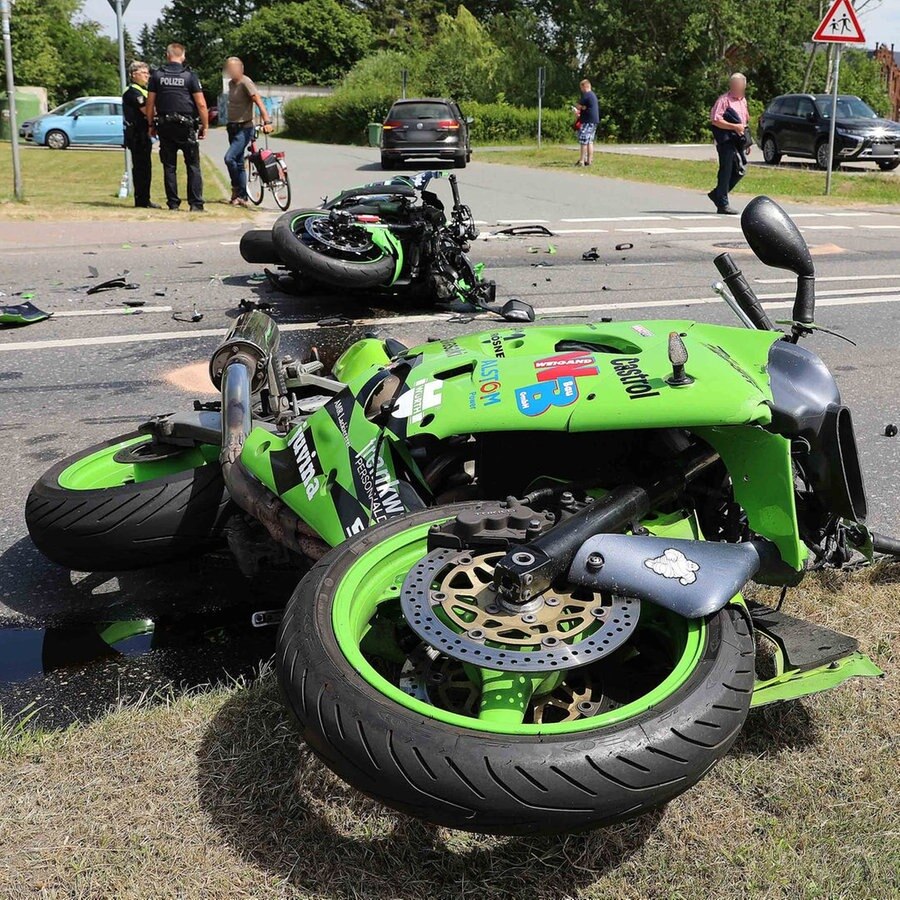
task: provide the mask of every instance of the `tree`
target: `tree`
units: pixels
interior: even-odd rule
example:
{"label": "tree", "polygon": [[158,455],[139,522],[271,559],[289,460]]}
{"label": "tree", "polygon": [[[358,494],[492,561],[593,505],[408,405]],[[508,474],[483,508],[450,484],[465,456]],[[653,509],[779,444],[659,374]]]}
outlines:
{"label": "tree", "polygon": [[253,78],[264,82],[284,84],[330,84],[338,81],[362,58],[372,45],[372,31],[367,19],[332,0],[307,0],[301,3],[291,2],[259,9],[246,24],[234,31],[230,38],[231,51],[242,58]]}

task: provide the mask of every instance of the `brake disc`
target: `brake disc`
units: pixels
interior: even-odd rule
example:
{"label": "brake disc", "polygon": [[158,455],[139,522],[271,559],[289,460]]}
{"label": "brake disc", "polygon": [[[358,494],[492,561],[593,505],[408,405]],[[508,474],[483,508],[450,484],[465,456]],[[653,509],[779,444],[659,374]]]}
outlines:
{"label": "brake disc", "polygon": [[305,223],[305,229],[308,235],[320,244],[332,250],[344,253],[361,254],[370,251],[375,247],[370,235],[365,229],[356,226],[332,222],[327,216],[310,216]]}
{"label": "brake disc", "polygon": [[537,672],[555,671],[587,665],[612,653],[630,637],[638,623],[640,602],[635,598],[578,590],[550,589],[521,609],[511,609],[499,600],[492,582],[494,566],[505,552],[496,550],[480,552],[437,548],[426,555],[407,575],[400,597],[404,615],[412,631],[432,648],[456,660],[500,671]]}
{"label": "brake disc", "polygon": [[481,693],[477,684],[472,681],[459,661],[431,651],[417,654],[406,661],[401,672],[399,687],[408,694],[432,705],[460,715],[476,716]]}

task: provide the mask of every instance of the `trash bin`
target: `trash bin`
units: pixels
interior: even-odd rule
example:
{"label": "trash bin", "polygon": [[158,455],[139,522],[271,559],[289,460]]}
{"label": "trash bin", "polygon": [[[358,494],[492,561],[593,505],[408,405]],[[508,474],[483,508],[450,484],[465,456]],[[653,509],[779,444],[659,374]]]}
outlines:
{"label": "trash bin", "polygon": [[371,147],[379,147],[381,138],[382,126],[380,123],[369,123],[367,127],[368,137],[368,145]]}
{"label": "trash bin", "polygon": [[[43,112],[40,98],[31,92],[15,91],[17,120],[19,128],[24,121],[38,117]],[[6,93],[1,93],[0,98],[0,140],[10,140],[12,136],[10,126],[9,101]]]}

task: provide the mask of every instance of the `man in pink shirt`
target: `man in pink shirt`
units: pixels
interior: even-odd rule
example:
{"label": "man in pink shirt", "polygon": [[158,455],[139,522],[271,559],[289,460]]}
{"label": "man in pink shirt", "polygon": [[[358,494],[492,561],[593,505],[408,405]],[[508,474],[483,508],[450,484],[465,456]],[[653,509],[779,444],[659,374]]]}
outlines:
{"label": "man in pink shirt", "polygon": [[743,176],[744,170],[742,162],[743,154],[750,151],[743,138],[749,127],[749,116],[746,94],[747,79],[742,73],[734,73],[729,80],[729,91],[720,96],[711,109],[710,118],[719,160],[717,186],[707,194],[720,214],[736,215],[740,212],[730,206],[728,196]]}

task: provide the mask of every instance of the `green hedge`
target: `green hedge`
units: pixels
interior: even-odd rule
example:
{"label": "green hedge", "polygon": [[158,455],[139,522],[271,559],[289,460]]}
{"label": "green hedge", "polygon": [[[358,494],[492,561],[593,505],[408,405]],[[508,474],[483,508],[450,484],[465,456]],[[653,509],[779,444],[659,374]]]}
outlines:
{"label": "green hedge", "polygon": [[[366,124],[383,121],[396,97],[392,95],[375,96],[339,92],[327,98],[298,98],[285,104],[284,115],[287,135],[295,138],[326,143],[366,144]],[[473,117],[472,140],[474,144],[501,144],[535,140],[537,129],[537,110],[520,108],[501,103],[484,104],[469,102],[460,105],[464,115]],[[565,110],[552,109],[543,111],[542,134],[548,142],[571,142],[575,137],[572,129],[573,115]]]}

